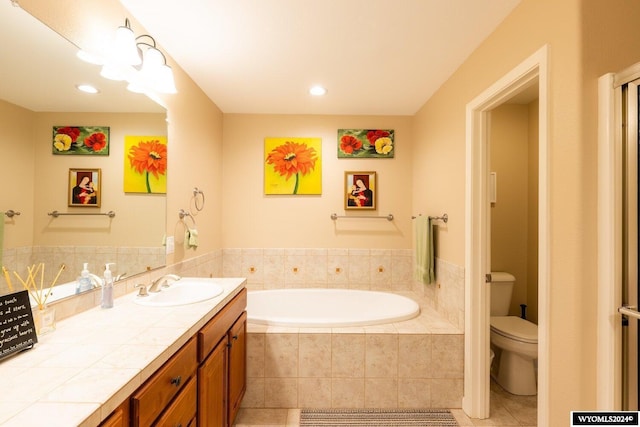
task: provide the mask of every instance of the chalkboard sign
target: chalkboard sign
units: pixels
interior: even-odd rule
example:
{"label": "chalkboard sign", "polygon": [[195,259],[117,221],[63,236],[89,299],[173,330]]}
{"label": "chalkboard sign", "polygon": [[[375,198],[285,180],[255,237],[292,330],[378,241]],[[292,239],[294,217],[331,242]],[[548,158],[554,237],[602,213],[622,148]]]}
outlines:
{"label": "chalkboard sign", "polygon": [[37,340],[36,330],[31,309],[28,290],[18,292],[6,295],[0,297],[0,360],[5,358],[17,352],[33,347]]}

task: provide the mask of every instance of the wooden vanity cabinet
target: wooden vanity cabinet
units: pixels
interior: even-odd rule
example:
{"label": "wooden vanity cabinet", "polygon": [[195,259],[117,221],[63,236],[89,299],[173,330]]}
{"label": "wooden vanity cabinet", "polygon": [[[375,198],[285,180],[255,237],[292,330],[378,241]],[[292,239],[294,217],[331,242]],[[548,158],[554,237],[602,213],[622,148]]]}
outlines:
{"label": "wooden vanity cabinet", "polygon": [[229,427],[233,424],[246,389],[246,310],[247,292],[245,288],[208,323],[198,332],[199,348],[198,389],[198,427]]}
{"label": "wooden vanity cabinet", "polygon": [[240,404],[246,390],[246,320],[247,290],[243,289],[227,304],[179,350],[119,407],[106,419],[101,423],[99,427],[145,427],[152,426],[199,427],[231,427],[239,410]]}
{"label": "wooden vanity cabinet", "polygon": [[[197,340],[192,338],[140,387],[131,397],[131,415],[133,427],[143,427],[155,425],[168,425],[156,422],[157,419],[163,420],[168,417],[170,419],[183,419],[189,405],[183,401],[190,398],[192,402],[193,412],[188,420],[194,419],[196,412],[196,400],[195,375],[197,368]],[[186,427],[188,423],[181,424]],[[180,423],[170,424],[176,425]]]}

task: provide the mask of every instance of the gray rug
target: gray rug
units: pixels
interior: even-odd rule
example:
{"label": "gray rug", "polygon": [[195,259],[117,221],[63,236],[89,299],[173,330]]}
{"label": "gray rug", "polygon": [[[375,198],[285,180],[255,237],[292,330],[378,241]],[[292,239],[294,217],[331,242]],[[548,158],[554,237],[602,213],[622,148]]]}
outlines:
{"label": "gray rug", "polygon": [[442,409],[302,409],[300,417],[300,427],[343,427],[358,426],[362,427],[375,426],[391,426],[395,427],[414,426],[458,426],[457,422],[449,410]]}

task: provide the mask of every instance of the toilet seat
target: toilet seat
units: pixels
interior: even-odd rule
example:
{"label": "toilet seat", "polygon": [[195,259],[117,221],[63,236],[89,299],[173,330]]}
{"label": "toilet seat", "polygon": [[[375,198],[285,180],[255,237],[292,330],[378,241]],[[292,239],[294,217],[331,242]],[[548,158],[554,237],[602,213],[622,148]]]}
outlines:
{"label": "toilet seat", "polygon": [[536,324],[516,316],[492,316],[490,319],[491,331],[510,339],[525,343],[536,344],[538,343],[538,329]]}

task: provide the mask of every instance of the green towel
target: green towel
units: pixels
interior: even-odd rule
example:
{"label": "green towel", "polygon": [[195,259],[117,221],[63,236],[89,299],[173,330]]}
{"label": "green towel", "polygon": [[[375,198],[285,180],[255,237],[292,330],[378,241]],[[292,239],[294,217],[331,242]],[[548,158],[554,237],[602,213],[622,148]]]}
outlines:
{"label": "green towel", "polygon": [[435,264],[434,237],[432,221],[426,216],[420,216],[415,219],[415,230],[414,234],[415,240],[415,257],[416,257],[414,278],[424,284],[429,284],[435,281]]}

